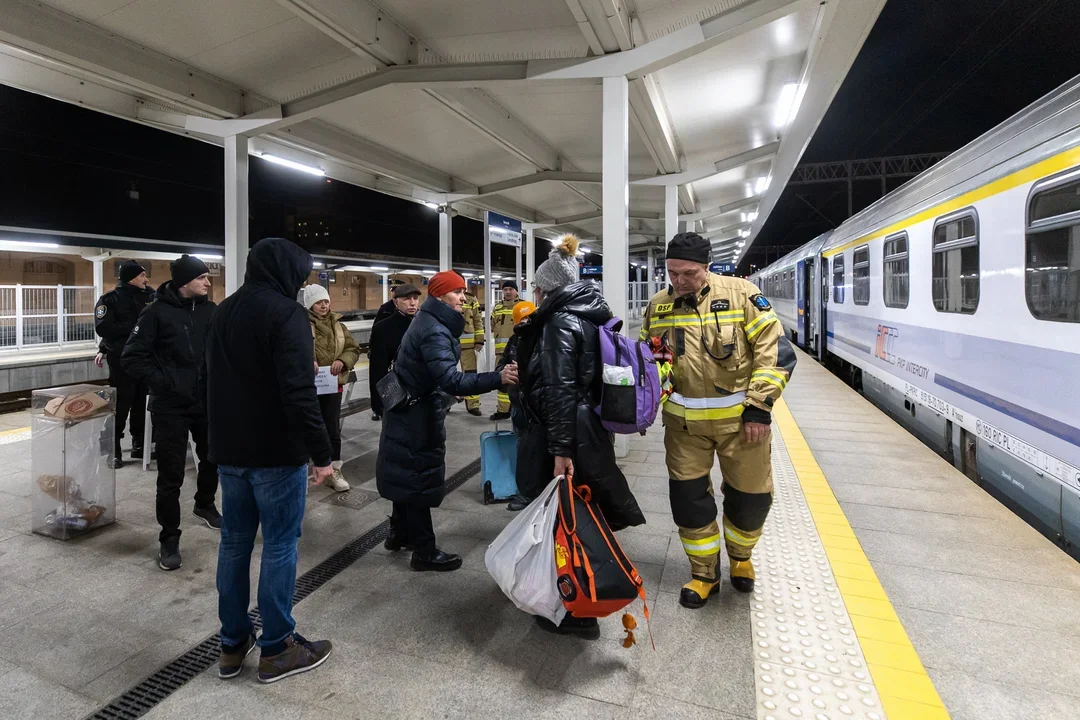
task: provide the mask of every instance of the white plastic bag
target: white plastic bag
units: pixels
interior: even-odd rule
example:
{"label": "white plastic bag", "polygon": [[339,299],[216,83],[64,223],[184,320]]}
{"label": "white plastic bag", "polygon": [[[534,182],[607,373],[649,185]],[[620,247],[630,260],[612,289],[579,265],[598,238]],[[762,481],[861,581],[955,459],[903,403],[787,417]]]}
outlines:
{"label": "white plastic bag", "polygon": [[635,382],[633,367],[603,364],[603,380],[604,384],[621,386],[633,386]]}
{"label": "white plastic bag", "polygon": [[557,579],[554,555],[554,525],[557,520],[558,504],[558,477],[545,488],[539,497],[510,522],[488,548],[485,555],[485,564],[490,574],[499,586],[518,608],[528,613],[546,618],[558,626],[567,612],[555,584]]}

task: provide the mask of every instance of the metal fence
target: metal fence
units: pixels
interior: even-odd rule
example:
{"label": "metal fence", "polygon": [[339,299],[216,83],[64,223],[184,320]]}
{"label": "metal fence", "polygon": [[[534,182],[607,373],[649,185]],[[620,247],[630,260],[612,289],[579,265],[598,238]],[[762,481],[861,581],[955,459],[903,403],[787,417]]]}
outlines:
{"label": "metal fence", "polygon": [[94,306],[97,291],[91,286],[50,286],[9,285],[0,287],[0,349],[16,350],[31,347],[56,346],[93,342],[96,338],[94,327]]}

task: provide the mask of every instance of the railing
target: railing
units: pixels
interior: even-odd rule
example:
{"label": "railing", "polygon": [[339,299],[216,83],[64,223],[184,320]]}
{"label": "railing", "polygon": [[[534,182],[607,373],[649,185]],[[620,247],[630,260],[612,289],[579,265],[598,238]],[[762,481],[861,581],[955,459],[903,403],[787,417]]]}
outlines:
{"label": "railing", "polygon": [[97,291],[91,286],[49,286],[8,285],[0,287],[0,350],[19,350],[31,347],[58,346],[93,342],[96,338],[94,327],[94,306]]}

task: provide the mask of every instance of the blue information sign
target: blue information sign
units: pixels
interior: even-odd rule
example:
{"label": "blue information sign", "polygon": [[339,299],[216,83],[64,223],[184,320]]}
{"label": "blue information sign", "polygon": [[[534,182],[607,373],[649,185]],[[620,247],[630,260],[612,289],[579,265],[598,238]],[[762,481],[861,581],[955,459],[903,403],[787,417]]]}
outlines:
{"label": "blue information sign", "polygon": [[580,274],[582,277],[587,276],[591,276],[602,275],[603,271],[603,266],[587,265],[580,265]]}
{"label": "blue information sign", "polygon": [[710,271],[717,274],[730,273],[734,273],[736,268],[735,265],[728,263],[712,263],[709,267]]}
{"label": "blue information sign", "polygon": [[519,221],[488,210],[487,215],[488,237],[489,241],[494,243],[513,246],[520,248],[522,239],[522,225]]}

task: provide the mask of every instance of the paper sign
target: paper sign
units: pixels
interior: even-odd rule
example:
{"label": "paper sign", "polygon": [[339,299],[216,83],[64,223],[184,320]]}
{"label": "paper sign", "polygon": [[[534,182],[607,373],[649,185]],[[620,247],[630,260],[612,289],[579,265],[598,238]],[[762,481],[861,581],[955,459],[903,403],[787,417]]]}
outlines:
{"label": "paper sign", "polygon": [[318,372],[315,377],[315,385],[318,395],[337,393],[339,386],[337,377],[331,375],[331,366],[320,366]]}

